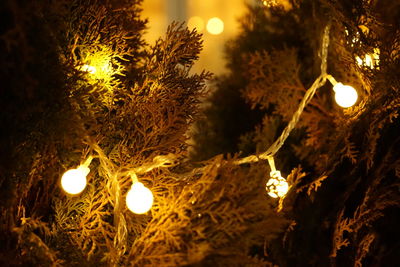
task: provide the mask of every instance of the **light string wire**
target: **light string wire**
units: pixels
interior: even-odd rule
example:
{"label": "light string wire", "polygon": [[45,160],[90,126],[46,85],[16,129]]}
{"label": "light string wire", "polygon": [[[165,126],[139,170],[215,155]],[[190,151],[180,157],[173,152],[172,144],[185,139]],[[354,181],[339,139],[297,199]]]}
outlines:
{"label": "light string wire", "polygon": [[[268,160],[272,172],[276,172],[274,157],[273,157],[279,150],[283,145],[290,133],[296,125],[304,109],[311,100],[315,94],[316,90],[321,87],[325,84],[327,79],[331,80],[333,77],[327,74],[327,63],[329,40],[329,36],[331,24],[330,21],[325,28],[323,33],[322,40],[321,48],[319,54],[320,59],[321,57],[321,73],[316,79],[311,86],[306,92],[296,111],[292,117],[289,123],[283,131],[279,137],[266,151],[260,154],[256,155],[252,155],[232,161],[236,165],[252,163],[257,162],[261,160]],[[179,175],[180,177],[185,178],[189,177],[194,175],[203,173],[204,167],[194,169],[189,173]]]}
{"label": "light string wire", "polygon": [[315,94],[316,90],[321,87],[325,84],[328,77],[327,72],[327,60],[329,40],[330,22],[325,28],[322,40],[322,44],[320,52],[321,64],[321,73],[314,82],[311,86],[306,92],[296,111],[292,117],[289,123],[283,131],[279,137],[266,151],[261,154],[257,155],[251,155],[235,161],[235,164],[243,164],[247,163],[256,162],[262,159],[268,159],[270,163],[271,171],[275,171],[275,165],[272,165],[273,161],[273,157],[279,150],[283,145],[290,133],[294,128],[298,122],[301,115],[303,111],[306,106],[311,100]]}
{"label": "light string wire", "polygon": [[[321,60],[321,73],[306,92],[297,109],[290,121],[279,137],[274,142],[265,152],[257,155],[252,155],[235,160],[232,164],[239,165],[257,162],[261,160],[268,160],[272,172],[276,171],[274,160],[274,156],[282,146],[298,122],[301,115],[304,109],[311,100],[315,94],[317,89],[323,86],[326,82],[328,80],[332,82],[334,80],[332,76],[327,73],[327,63],[329,40],[329,36],[331,24],[330,21],[325,28],[323,34],[321,48],[319,52],[319,56]],[[120,177],[135,174],[139,175],[144,174],[158,168],[170,168],[180,164],[178,158],[175,154],[171,153],[167,155],[161,155],[154,157],[152,162],[146,163],[138,167],[124,171],[117,171],[115,176],[108,172],[109,176]],[[186,173],[179,173],[174,174],[177,179],[186,179],[195,175],[202,174],[206,166],[195,168]],[[100,154],[103,159],[107,158],[98,145],[95,145],[95,151]]]}
{"label": "light string wire", "polygon": [[[304,96],[292,118],[279,137],[265,152],[257,155],[252,155],[232,161],[236,165],[247,164],[257,162],[261,160],[268,160],[272,172],[276,170],[273,156],[278,152],[298,122],[301,115],[304,109],[314,96],[317,89],[321,87],[325,84],[327,79],[331,80],[333,77],[327,74],[327,63],[329,40],[329,35],[331,23],[328,23],[324,30],[321,48],[318,56],[321,58],[321,73],[306,92]],[[158,156],[154,158],[152,163],[149,163],[135,169],[135,173],[144,173],[160,167],[171,167],[177,165],[176,161],[177,157],[173,154],[162,156]],[[179,174],[177,175],[183,178],[202,173],[205,167],[194,168],[191,172],[184,174]]]}

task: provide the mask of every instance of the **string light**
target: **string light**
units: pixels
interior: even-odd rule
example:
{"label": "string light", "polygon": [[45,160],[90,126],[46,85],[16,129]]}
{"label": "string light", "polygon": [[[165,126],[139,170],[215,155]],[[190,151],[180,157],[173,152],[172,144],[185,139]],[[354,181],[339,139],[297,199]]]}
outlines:
{"label": "string light", "polygon": [[[352,106],[356,102],[358,97],[356,91],[353,87],[339,83],[330,75],[326,74],[327,66],[327,60],[330,24],[328,24],[325,29],[322,41],[321,52],[321,73],[311,86],[306,92],[291,120],[279,137],[266,151],[258,155],[251,155],[234,161],[233,163],[239,165],[258,161],[263,159],[267,159],[271,168],[270,177],[266,184],[266,189],[270,197],[283,199],[289,190],[290,187],[285,178],[282,177],[280,171],[276,170],[273,157],[283,144],[297,123],[301,114],[305,107],[311,100],[317,89],[323,86],[328,79],[331,83],[336,94],[335,98],[339,105],[346,107]],[[151,209],[154,199],[152,191],[138,181],[135,172],[143,174],[150,171],[155,168],[172,167],[178,164],[176,156],[172,154],[161,155],[154,158],[152,163],[147,163],[128,172],[133,180],[133,184],[126,197],[126,204],[129,210],[137,214],[141,214],[145,213]],[[81,181],[83,176],[86,186],[86,176],[89,172],[88,164],[85,163],[83,167],[81,165],[78,169],[70,170],[75,175],[77,173]],[[179,175],[182,177],[191,177],[197,173],[203,173],[204,167],[194,169],[188,174]],[[80,192],[84,189],[84,185],[82,189],[73,191]],[[92,70],[87,67],[89,73]],[[66,177],[74,176],[69,174]],[[90,163],[91,158],[87,160]],[[124,175],[124,172],[118,175]]]}
{"label": "string light", "polygon": [[86,176],[89,174],[90,170],[88,167],[93,157],[89,157],[84,164],[75,169],[71,169],[65,172],[62,177],[61,180],[61,185],[64,191],[68,193],[68,194],[75,195],[81,193],[85,188],[87,184],[87,181]]}
{"label": "string light", "polygon": [[127,194],[126,199],[126,204],[129,210],[137,214],[143,214],[149,211],[152,207],[154,198],[152,193],[151,190],[146,187],[140,182],[137,179],[136,175],[132,174],[131,178],[132,176],[133,183],[131,188]]}
{"label": "string light", "polygon": [[286,180],[281,175],[280,171],[270,172],[271,177],[266,184],[266,189],[268,193],[268,195],[274,198],[276,198],[280,197],[280,198],[284,197],[287,193],[289,189],[289,186]]}
{"label": "string light", "polygon": [[274,159],[271,155],[269,158],[268,156],[268,161],[271,169],[270,176],[271,178],[267,181],[266,186],[266,190],[269,196],[273,197],[274,198],[283,198],[287,193],[289,189],[289,186],[285,178],[282,177],[280,171],[276,171]]}
{"label": "string light", "polygon": [[353,87],[348,85],[344,85],[341,83],[336,81],[331,75],[327,75],[327,79],[331,82],[333,86],[333,90],[335,91],[335,100],[338,105],[342,107],[347,108],[352,106],[357,102],[358,96],[357,92]]}
{"label": "string light", "polygon": [[346,108],[353,106],[356,102],[358,98],[358,96],[357,92],[353,87],[348,85],[343,85],[342,83],[338,83],[332,88],[335,92],[335,100],[339,106]]}

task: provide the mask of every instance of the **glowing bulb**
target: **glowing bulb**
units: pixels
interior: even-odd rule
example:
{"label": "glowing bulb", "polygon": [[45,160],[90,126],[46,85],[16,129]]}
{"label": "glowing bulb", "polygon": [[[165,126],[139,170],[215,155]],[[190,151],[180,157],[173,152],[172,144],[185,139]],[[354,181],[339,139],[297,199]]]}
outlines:
{"label": "glowing bulb", "polygon": [[82,166],[80,166],[76,169],[71,169],[65,172],[62,177],[61,179],[61,183],[62,187],[67,193],[72,194],[78,194],[82,192],[85,188],[87,183],[86,178],[87,174],[91,171],[88,167]]}
{"label": "glowing bulb", "polygon": [[91,74],[97,73],[96,72],[96,67],[85,64],[85,65],[82,66],[81,70],[85,72],[87,72]]}
{"label": "glowing bulb", "polygon": [[187,25],[189,29],[190,30],[195,29],[199,32],[201,32],[204,28],[204,22],[202,18],[197,16],[192,16],[188,21]]}
{"label": "glowing bulb", "polygon": [[271,172],[271,177],[268,181],[266,185],[266,189],[268,193],[268,195],[274,198],[283,197],[285,196],[289,189],[289,186],[285,179],[282,177],[279,171],[273,171],[275,172]]}
{"label": "glowing bulb", "polygon": [[104,52],[97,52],[99,53],[90,54],[86,55],[86,57],[82,59],[86,64],[83,65],[78,67],[79,70],[91,74],[87,77],[89,77],[95,81],[100,80],[110,80],[114,72],[111,61],[111,57]]}
{"label": "glowing bulb", "polygon": [[223,21],[219,18],[218,17],[214,17],[210,19],[209,18],[207,25],[207,31],[212,34],[214,35],[218,35],[222,33],[224,29],[224,25]]}
{"label": "glowing bulb", "polygon": [[142,214],[145,213],[151,209],[153,202],[153,195],[151,191],[141,183],[137,182],[132,185],[132,186],[126,197],[126,204],[129,210],[130,210],[134,213],[138,214]]}
{"label": "glowing bulb", "polygon": [[335,92],[335,99],[338,105],[344,108],[347,108],[353,106],[356,102],[358,98],[358,95],[356,90],[352,87],[348,85],[343,85],[342,83],[338,83],[334,85],[333,89]]}

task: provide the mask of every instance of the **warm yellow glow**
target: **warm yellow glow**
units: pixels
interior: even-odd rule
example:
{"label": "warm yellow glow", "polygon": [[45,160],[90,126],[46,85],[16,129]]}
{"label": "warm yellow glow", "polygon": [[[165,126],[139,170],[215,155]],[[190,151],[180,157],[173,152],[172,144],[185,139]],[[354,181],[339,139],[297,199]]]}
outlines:
{"label": "warm yellow glow", "polygon": [[224,29],[224,25],[223,21],[219,18],[218,17],[214,17],[210,19],[209,18],[207,25],[207,31],[212,34],[214,35],[218,35],[222,33]]}
{"label": "warm yellow glow", "polygon": [[344,108],[347,108],[353,106],[356,102],[358,98],[358,95],[356,90],[352,87],[348,85],[343,85],[342,83],[338,83],[332,88],[335,92],[335,99],[338,105]]}
{"label": "warm yellow glow", "polygon": [[82,71],[87,72],[91,74],[95,74],[96,70],[97,69],[93,66],[91,66],[86,64],[84,65],[83,65],[81,69]]}
{"label": "warm yellow glow", "polygon": [[292,5],[289,0],[262,0],[263,5],[267,7],[268,8],[280,6],[283,7],[285,11],[288,11],[292,9]]}
{"label": "warm yellow glow", "polygon": [[365,57],[365,65],[371,68],[373,68],[373,60],[370,54],[366,54]]}
{"label": "warm yellow glow", "polygon": [[268,193],[268,195],[274,198],[283,197],[285,196],[289,189],[289,186],[285,179],[281,176],[279,171],[274,171],[276,172],[271,172],[271,177],[268,181],[266,185],[266,189]]}
{"label": "warm yellow glow", "polygon": [[358,56],[355,57],[357,64],[357,65],[362,66],[363,66],[364,63],[362,59]]}
{"label": "warm yellow glow", "polygon": [[91,77],[97,80],[102,79],[109,79],[112,74],[113,70],[112,69],[110,57],[101,52],[92,55],[88,55],[85,61],[88,64],[85,64],[79,69],[85,72],[91,73]]}
{"label": "warm yellow glow", "polygon": [[130,210],[134,213],[138,214],[142,214],[145,213],[151,209],[153,202],[153,195],[151,191],[141,183],[139,182],[135,182],[128,193],[126,199],[126,204],[129,210]]}
{"label": "warm yellow glow", "polygon": [[378,68],[379,62],[379,56],[380,52],[379,48],[375,48],[372,54],[370,53],[366,54],[363,59],[358,56],[356,56],[356,60],[357,64],[361,67],[365,66],[371,69]]}
{"label": "warm yellow glow", "polygon": [[87,183],[86,178],[87,175],[90,171],[90,169],[84,166],[80,166],[76,169],[71,169],[65,172],[62,177],[61,179],[61,183],[62,187],[67,193],[72,194],[78,194],[82,192],[85,188]]}
{"label": "warm yellow glow", "polygon": [[196,16],[192,16],[188,21],[187,25],[190,31],[191,30],[195,29],[199,32],[201,32],[204,28],[204,20],[200,17]]}

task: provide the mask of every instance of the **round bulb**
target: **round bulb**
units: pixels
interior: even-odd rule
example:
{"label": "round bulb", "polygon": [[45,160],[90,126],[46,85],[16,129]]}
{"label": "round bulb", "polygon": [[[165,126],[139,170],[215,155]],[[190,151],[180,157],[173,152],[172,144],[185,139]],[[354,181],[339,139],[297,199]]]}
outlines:
{"label": "round bulb", "polygon": [[271,177],[268,181],[266,185],[266,189],[268,193],[268,195],[274,198],[283,197],[286,195],[289,189],[289,186],[286,180],[281,176],[279,171],[274,171],[276,172],[271,172]]}
{"label": "round bulb", "polygon": [[129,210],[130,210],[134,213],[138,214],[142,214],[145,213],[151,209],[153,202],[153,195],[151,191],[141,183],[137,182],[132,185],[132,186],[126,197],[126,204]]}
{"label": "round bulb", "polygon": [[344,108],[347,108],[353,106],[356,102],[358,98],[358,95],[356,90],[352,87],[348,85],[343,85],[342,83],[338,83],[332,88],[335,92],[335,99],[338,105]]}
{"label": "round bulb", "polygon": [[285,196],[288,191],[289,187],[288,184],[285,179],[278,179],[272,178],[268,181],[267,186],[268,191],[269,189],[268,195],[269,195],[274,198],[281,197]]}
{"label": "round bulb", "polygon": [[217,35],[222,33],[224,29],[224,25],[223,21],[219,18],[218,17],[214,17],[214,18],[209,19],[206,27],[208,32],[214,35]]}
{"label": "round bulb", "polygon": [[87,183],[86,178],[87,174],[91,171],[88,167],[81,166],[76,169],[71,169],[65,172],[63,175],[61,179],[61,183],[62,187],[67,193],[72,194],[72,195],[81,193],[85,188]]}

